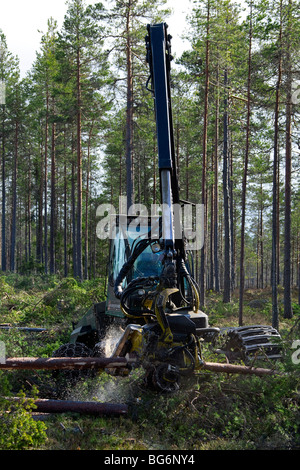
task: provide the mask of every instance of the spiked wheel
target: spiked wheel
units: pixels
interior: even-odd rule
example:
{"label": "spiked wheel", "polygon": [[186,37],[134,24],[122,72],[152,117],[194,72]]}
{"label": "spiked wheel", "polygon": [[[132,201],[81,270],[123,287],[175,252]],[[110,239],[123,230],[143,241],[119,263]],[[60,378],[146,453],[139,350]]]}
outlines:
{"label": "spiked wheel", "polygon": [[92,351],[85,345],[81,343],[66,343],[58,348],[52,355],[52,357],[89,357],[92,355]]}
{"label": "spiked wheel", "polygon": [[[83,378],[92,377],[94,371],[86,370],[66,370],[62,371],[53,371],[53,377],[56,383],[56,390],[58,397],[64,397],[68,393],[68,389],[76,384],[79,380]],[[66,343],[61,346],[55,351],[53,352],[52,357],[92,357],[92,351],[85,345],[81,343]]]}
{"label": "spiked wheel", "polygon": [[254,359],[280,359],[281,355],[280,336],[277,330],[270,326],[252,325],[252,326],[233,328],[228,329],[222,349],[225,353],[229,361],[233,361],[242,359],[246,363]]}

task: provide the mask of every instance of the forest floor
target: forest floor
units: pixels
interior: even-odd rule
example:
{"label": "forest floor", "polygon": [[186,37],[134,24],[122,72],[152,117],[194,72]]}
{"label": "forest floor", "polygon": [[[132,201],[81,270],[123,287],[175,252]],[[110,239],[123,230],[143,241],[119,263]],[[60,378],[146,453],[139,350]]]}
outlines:
{"label": "forest floor", "polygon": [[[141,371],[136,369],[127,377],[115,377],[102,373],[92,378],[85,378],[69,391],[68,399],[128,404],[129,410],[128,415],[117,417],[95,417],[75,413],[36,415],[33,406],[10,405],[9,396],[45,397],[45,391],[53,387],[53,375],[44,371],[0,371],[0,450],[20,449],[53,450],[153,451],[248,450],[300,450],[300,422],[299,409],[300,387],[300,366],[291,361],[293,341],[300,339],[300,308],[296,301],[297,291],[293,300],[294,314],[292,320],[283,320],[282,315],[282,292],[280,292],[280,332],[283,339],[285,353],[283,360],[275,364],[282,374],[264,377],[221,374],[204,371],[185,380],[179,391],[170,395],[156,393],[145,388]],[[79,283],[73,279],[58,280],[52,277],[7,275],[0,278],[0,325],[46,328],[41,332],[28,332],[14,328],[8,330],[0,329],[0,340],[5,346],[7,357],[29,356],[40,357],[50,357],[53,351],[68,341],[72,326],[93,303],[104,299],[103,286],[99,280]],[[249,290],[245,292],[244,324],[271,324],[271,303],[270,290]],[[221,296],[215,293],[208,292],[206,312],[211,326],[238,326],[238,296],[234,295],[231,304],[223,304]],[[207,362],[225,362],[223,358],[204,345],[203,355]],[[269,363],[263,366],[269,368],[274,366]]]}

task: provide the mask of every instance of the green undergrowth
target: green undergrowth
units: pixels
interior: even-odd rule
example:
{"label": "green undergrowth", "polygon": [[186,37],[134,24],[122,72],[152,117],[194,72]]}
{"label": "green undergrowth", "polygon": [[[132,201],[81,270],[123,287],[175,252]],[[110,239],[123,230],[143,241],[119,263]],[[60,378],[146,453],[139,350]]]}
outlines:
{"label": "green undergrowth", "polygon": [[185,381],[179,391],[171,395],[161,394],[145,389],[140,371],[135,371],[130,379],[104,376],[93,379],[92,384],[85,381],[69,398],[119,403],[126,403],[129,407],[129,415],[118,418],[82,416],[78,414],[52,416],[46,420],[47,438],[42,448],[56,450],[173,450],[284,450],[300,448],[299,435],[298,383],[295,376],[262,378],[256,377],[229,376],[204,372]]}
{"label": "green undergrowth", "polygon": [[[174,394],[161,394],[144,388],[144,371],[139,369],[133,370],[128,377],[114,377],[104,373],[83,379],[75,386],[71,385],[66,391],[66,397],[72,400],[128,404],[128,415],[120,417],[96,417],[75,413],[63,414],[37,415],[34,404],[35,397],[48,398],[56,388],[52,373],[43,371],[0,371],[0,449],[86,450],[241,450],[300,449],[299,437],[300,433],[299,400],[300,396],[299,365],[292,361],[292,344],[300,339],[299,308],[294,300],[294,316],[292,320],[284,320],[280,310],[280,329],[285,347],[284,360],[275,365],[281,375],[263,377],[221,374],[204,371],[182,380],[180,389]],[[104,286],[100,280],[79,282],[72,278],[61,280],[54,277],[9,275],[0,277],[0,323],[16,327],[25,326],[44,328],[45,331],[31,333],[16,329],[0,330],[0,341],[4,342],[7,357],[25,356],[49,357],[55,349],[68,340],[72,326],[93,303],[103,300]],[[238,301],[236,295],[230,304],[224,305],[221,296],[211,292],[207,294],[206,311],[209,315],[209,325],[224,327],[238,324]],[[270,296],[268,291],[249,291],[245,293],[244,316],[245,324],[270,324],[271,314]],[[225,361],[204,343],[203,354],[206,361],[218,362]],[[268,368],[275,366],[268,362],[262,365]],[[12,404],[11,397],[21,398]]]}
{"label": "green undergrowth", "polygon": [[15,398],[11,396],[11,385],[6,374],[0,370],[0,450],[21,450],[34,448],[38,448],[47,441],[46,426],[44,422],[35,420],[32,413],[36,410],[35,401],[37,393],[33,387],[31,398],[26,397],[24,391],[20,390]]}

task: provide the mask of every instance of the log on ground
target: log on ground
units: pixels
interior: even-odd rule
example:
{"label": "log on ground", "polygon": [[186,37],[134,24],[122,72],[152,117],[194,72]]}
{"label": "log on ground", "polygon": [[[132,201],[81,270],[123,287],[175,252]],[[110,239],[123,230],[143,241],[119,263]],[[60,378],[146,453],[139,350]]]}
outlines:
{"label": "log on ground", "polygon": [[[115,416],[126,415],[128,412],[128,406],[125,404],[103,403],[93,402],[88,402],[65,400],[37,399],[33,401],[34,405],[33,412],[50,413],[65,413],[69,412],[101,416]],[[33,399],[13,397],[12,398],[6,398],[13,403],[23,403]]]}
{"label": "log on ground", "polygon": [[237,365],[224,363],[220,363],[204,362],[200,369],[215,372],[232,374],[253,375],[261,376],[272,375],[277,375],[279,372],[272,369],[259,368],[248,366]]}
{"label": "log on ground", "polygon": [[68,370],[74,369],[78,370],[87,369],[103,369],[128,367],[128,360],[123,357],[100,358],[94,357],[82,357],[78,358],[76,357],[68,358],[64,357],[48,358],[20,357],[16,358],[6,358],[0,365],[0,369],[7,370],[63,370],[61,369]]}

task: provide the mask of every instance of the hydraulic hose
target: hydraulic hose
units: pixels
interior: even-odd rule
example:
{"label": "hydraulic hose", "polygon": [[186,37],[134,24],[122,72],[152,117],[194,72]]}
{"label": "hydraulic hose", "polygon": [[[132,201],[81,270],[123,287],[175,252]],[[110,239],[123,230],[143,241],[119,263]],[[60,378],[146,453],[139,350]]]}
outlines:
{"label": "hydraulic hose", "polygon": [[199,292],[199,288],[196,282],[190,274],[186,267],[185,263],[183,259],[181,259],[180,262],[180,270],[182,271],[184,278],[185,276],[190,285],[195,297],[195,311],[198,311],[200,303]]}
{"label": "hydraulic hose", "polygon": [[116,298],[120,299],[123,291],[122,286],[122,284],[125,278],[130,271],[133,266],[134,263],[138,257],[145,249],[149,243],[149,240],[142,240],[136,247],[134,251],[127,261],[122,267],[115,281],[114,288],[114,293],[116,297]]}

